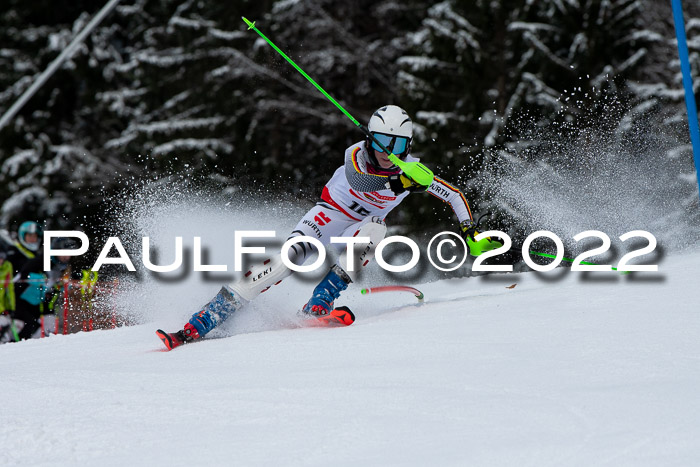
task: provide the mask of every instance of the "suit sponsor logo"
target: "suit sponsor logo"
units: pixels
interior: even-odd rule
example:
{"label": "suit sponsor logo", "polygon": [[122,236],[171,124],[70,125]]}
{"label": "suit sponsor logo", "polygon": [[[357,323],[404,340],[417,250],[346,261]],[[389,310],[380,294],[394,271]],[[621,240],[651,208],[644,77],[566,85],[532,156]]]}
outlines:
{"label": "suit sponsor logo", "polygon": [[304,225],[308,225],[311,228],[318,238],[322,238],[322,234],[319,228],[316,224],[312,222],[307,219],[306,218],[303,222]]}
{"label": "suit sponsor logo", "polygon": [[323,226],[331,222],[332,219],[327,216],[323,211],[320,211],[314,218],[314,219],[318,225]]}
{"label": "suit sponsor logo", "polygon": [[377,199],[377,202],[379,202],[378,200],[390,201],[394,201],[398,198],[394,196],[390,196],[382,195],[375,191],[375,192],[368,193],[370,194]]}
{"label": "suit sponsor logo", "polygon": [[380,204],[386,204],[386,201],[376,198],[370,194],[368,193],[363,193],[364,197],[373,202]]}
{"label": "suit sponsor logo", "polygon": [[450,193],[448,190],[441,186],[434,184],[430,186],[429,190],[443,197],[448,197]]}

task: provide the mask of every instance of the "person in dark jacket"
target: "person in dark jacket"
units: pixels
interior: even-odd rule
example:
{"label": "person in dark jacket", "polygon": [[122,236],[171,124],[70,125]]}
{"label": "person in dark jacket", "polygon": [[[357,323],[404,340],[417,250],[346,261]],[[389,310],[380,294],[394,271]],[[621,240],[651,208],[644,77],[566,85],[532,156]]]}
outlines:
{"label": "person in dark jacket", "polygon": [[[51,257],[51,270],[44,271],[44,258],[42,254],[26,262],[15,282],[16,308],[14,315],[16,329],[20,340],[41,336],[42,320],[47,334],[54,329],[56,320],[55,310],[65,282],[70,279],[71,270],[70,265],[71,256]],[[56,238],[51,246],[55,249],[69,249],[73,246],[67,244],[71,239]]]}

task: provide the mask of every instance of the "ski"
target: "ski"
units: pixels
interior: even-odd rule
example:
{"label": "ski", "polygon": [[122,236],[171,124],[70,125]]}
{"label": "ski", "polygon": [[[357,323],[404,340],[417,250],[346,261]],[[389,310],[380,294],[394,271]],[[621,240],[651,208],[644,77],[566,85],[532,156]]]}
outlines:
{"label": "ski", "polygon": [[[346,306],[342,306],[332,310],[329,314],[321,317],[305,316],[301,327],[337,327],[348,326],[354,323],[356,318],[353,312]],[[168,333],[158,328],[156,334],[163,343],[167,350],[169,351],[188,343],[202,341],[202,338],[193,339],[186,337],[183,331]]]}
{"label": "ski", "polygon": [[375,293],[388,292],[408,292],[413,294],[417,299],[422,304],[425,297],[423,293],[419,290],[413,287],[407,286],[402,286],[380,286],[374,287],[364,288],[360,291],[362,295],[367,295]]}

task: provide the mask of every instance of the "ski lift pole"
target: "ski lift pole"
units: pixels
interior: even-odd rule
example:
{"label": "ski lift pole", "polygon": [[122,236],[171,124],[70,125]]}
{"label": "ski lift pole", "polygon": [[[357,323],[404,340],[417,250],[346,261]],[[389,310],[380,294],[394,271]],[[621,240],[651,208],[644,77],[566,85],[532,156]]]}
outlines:
{"label": "ski lift pole", "polygon": [[42,74],[37,79],[0,118],[0,130],[7,124],[36,92],[55,72],[60,66],[74,54],[80,44],[104,18],[121,0],[110,0],[93,18],[88,24],[54,60],[50,64]]}
{"label": "ski lift pole", "polygon": [[418,162],[404,162],[390,151],[369,132],[369,130],[360,123],[329,94],[289,57],[281,50],[256,27],[254,22],[250,22],[246,17],[241,17],[248,26],[248,30],[252,29],[261,37],[276,51],[284,58],[301,74],[312,84],[347,117],[368,137],[380,147],[388,156],[389,160],[399,167],[405,174],[418,184],[422,186],[427,190],[434,178],[433,172],[424,165]]}
{"label": "ski lift pole", "polygon": [[700,197],[700,130],[698,119],[697,109],[693,87],[693,82],[691,72],[683,12],[681,0],[671,0],[679,53],[682,75],[682,79],[685,91],[685,97],[688,116],[689,130],[693,151]]}

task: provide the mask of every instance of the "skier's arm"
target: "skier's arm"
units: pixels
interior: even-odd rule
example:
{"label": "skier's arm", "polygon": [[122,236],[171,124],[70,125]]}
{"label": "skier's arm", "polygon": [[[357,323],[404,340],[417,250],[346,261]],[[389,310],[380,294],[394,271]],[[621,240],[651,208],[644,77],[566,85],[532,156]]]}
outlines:
{"label": "skier's arm", "polygon": [[436,176],[426,192],[449,204],[453,211],[457,217],[459,222],[470,221],[474,220],[468,203],[462,192],[457,188],[449,184],[443,180],[437,177]]}
{"label": "skier's arm", "polygon": [[358,156],[362,149],[357,146],[346,149],[344,167],[347,180],[352,189],[359,192],[371,192],[386,189],[386,184],[388,180],[387,176],[371,174],[366,171],[365,162]]}
{"label": "skier's arm", "polygon": [[429,193],[441,199],[450,205],[458,219],[460,223],[460,230],[468,246],[471,256],[478,256],[487,251],[493,250],[502,247],[503,243],[490,237],[485,237],[477,242],[474,237],[479,233],[476,230],[477,226],[472,215],[471,210],[464,196],[461,191],[436,176],[428,191]]}

